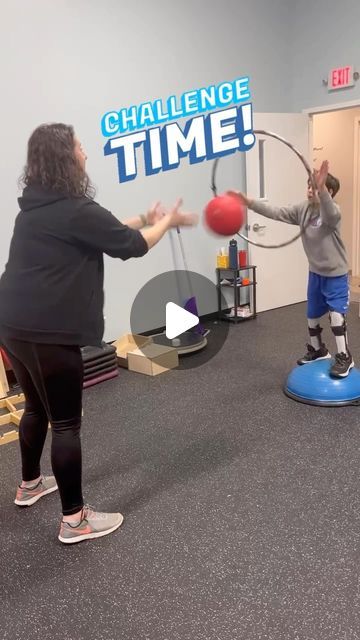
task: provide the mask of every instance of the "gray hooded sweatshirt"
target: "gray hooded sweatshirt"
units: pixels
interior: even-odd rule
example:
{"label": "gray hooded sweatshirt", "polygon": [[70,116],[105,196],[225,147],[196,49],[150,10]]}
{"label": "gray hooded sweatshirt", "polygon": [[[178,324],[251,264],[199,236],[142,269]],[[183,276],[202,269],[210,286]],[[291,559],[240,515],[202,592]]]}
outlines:
{"label": "gray hooded sweatshirt", "polygon": [[302,238],[303,246],[309,262],[310,271],[321,276],[332,277],[340,276],[348,273],[348,267],[345,247],[340,234],[340,226],[341,216],[339,207],[326,189],[320,192],[320,205],[313,204],[307,201],[289,207],[273,207],[259,200],[251,201],[249,208],[255,212],[269,218],[290,224],[298,225],[303,232]]}

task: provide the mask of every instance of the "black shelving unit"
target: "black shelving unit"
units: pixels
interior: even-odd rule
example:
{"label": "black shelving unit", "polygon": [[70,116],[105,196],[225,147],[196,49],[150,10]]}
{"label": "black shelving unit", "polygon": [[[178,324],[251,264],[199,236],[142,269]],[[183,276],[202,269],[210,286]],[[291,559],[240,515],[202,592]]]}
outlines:
{"label": "black shelving unit", "polygon": [[[251,265],[247,265],[236,269],[224,268],[216,268],[217,278],[218,315],[219,319],[237,323],[256,318],[256,266]],[[250,307],[251,312],[250,315],[243,317],[238,315],[238,308],[240,305],[240,294],[241,288],[252,287],[252,303]],[[234,288],[234,304],[235,316],[230,316],[223,311],[221,301],[222,297],[221,292],[222,288]],[[248,270],[250,283],[245,285],[236,283],[240,273]],[[226,274],[232,278],[234,284],[230,285],[221,285],[221,281],[226,278]]]}

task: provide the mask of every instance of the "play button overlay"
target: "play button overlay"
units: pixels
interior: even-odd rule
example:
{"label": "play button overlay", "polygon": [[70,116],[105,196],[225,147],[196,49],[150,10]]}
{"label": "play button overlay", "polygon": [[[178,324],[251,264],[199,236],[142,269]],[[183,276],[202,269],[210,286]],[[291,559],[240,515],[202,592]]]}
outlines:
{"label": "play button overlay", "polygon": [[[222,286],[218,291],[215,283],[210,279],[198,273],[179,269],[164,272],[150,279],[139,289],[133,301],[130,318],[131,333],[139,349],[145,348],[144,337],[165,348],[175,348],[179,354],[179,369],[189,369],[201,366],[217,355],[224,345],[231,325],[231,322],[221,320],[218,313],[218,304],[224,312],[233,306],[234,288]],[[241,290],[241,300],[250,287]]]}
{"label": "play button overlay", "polygon": [[176,304],[172,302],[166,303],[166,326],[165,335],[169,340],[176,338],[199,324],[200,320],[197,316]]}

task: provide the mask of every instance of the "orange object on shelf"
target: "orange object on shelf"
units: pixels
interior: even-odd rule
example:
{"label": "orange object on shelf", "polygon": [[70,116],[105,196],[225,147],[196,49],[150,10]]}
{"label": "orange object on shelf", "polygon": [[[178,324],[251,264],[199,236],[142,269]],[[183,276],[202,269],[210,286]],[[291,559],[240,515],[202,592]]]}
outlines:
{"label": "orange object on shelf", "polygon": [[242,281],[242,285],[249,285],[251,283],[249,278],[243,278]]}
{"label": "orange object on shelf", "polygon": [[217,267],[220,268],[225,269],[229,268],[229,256],[227,255],[218,255],[217,258]]}

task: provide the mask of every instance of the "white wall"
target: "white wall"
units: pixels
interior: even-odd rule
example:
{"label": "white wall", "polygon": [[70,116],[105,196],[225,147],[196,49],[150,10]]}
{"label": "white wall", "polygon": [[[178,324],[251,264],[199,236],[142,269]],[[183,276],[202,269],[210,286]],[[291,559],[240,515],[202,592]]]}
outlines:
{"label": "white wall", "polygon": [[[184,196],[185,206],[200,213],[211,194],[209,186],[211,162],[190,166],[185,158],[179,169],[152,177],[139,177],[134,182],[118,185],[115,156],[104,157],[99,117],[106,111],[173,94],[246,74],[250,76],[255,111],[289,111],[291,103],[288,63],[290,48],[290,9],[287,0],[229,0],[214,4],[206,0],[187,0],[177,3],[166,0],[137,0],[131,3],[120,0],[2,0],[0,25],[2,98],[0,103],[1,175],[2,203],[0,222],[0,270],[7,259],[9,242],[17,209],[17,179],[25,160],[26,142],[32,130],[41,122],[60,121],[73,124],[88,153],[88,171],[98,187],[97,199],[121,218],[144,211],[154,199],[161,198],[170,205],[178,195]],[[126,263],[106,260],[106,339],[111,339],[128,330],[131,304],[136,293],[149,278],[174,266],[168,237],[143,259]],[[183,233],[190,268],[214,279],[216,248],[224,243],[209,237],[201,226],[195,231]],[[241,186],[240,155],[223,165],[220,187]]]}
{"label": "white wall", "polygon": [[291,33],[291,49],[289,53],[289,71],[292,75],[292,109],[296,111],[317,106],[329,105],[347,101],[360,100],[360,80],[351,88],[333,92],[328,92],[327,87],[323,86],[322,80],[328,78],[328,73],[332,68],[352,65],[360,72],[359,28],[360,22],[360,0],[295,0],[291,2],[292,8]]}
{"label": "white wall", "polygon": [[350,269],[352,264],[353,218],[353,191],[354,169],[354,120],[360,117],[360,108],[320,114],[313,117],[313,146],[320,149],[313,152],[314,165],[318,167],[322,160],[328,159],[330,163],[330,171],[339,179],[341,187],[336,199],[341,208],[342,216],[342,235],[347,251]]}
{"label": "white wall", "polygon": [[[303,0],[292,3],[291,40],[290,66],[293,80],[292,87],[292,110],[296,111],[350,102],[360,103],[360,79],[356,82],[354,87],[331,92],[323,85],[322,80],[327,78],[331,68],[352,65],[356,71],[360,72],[360,51],[359,42],[360,4],[359,0]],[[316,117],[314,129],[314,146],[324,146],[324,152],[314,152],[319,161],[325,157],[329,158],[332,172],[340,178],[341,189],[337,199],[342,209],[343,218],[342,233],[347,248],[350,267],[352,258],[352,230],[351,226],[353,189],[353,111],[338,111],[334,115],[322,114]]]}
{"label": "white wall", "polygon": [[[7,258],[9,242],[17,209],[17,179],[25,159],[26,142],[31,131],[41,122],[58,120],[73,123],[89,154],[88,171],[98,187],[98,200],[122,218],[144,210],[152,200],[161,197],[168,205],[181,193],[188,208],[200,212],[211,195],[209,187],[211,162],[190,166],[185,159],[178,170],[151,177],[140,177],[130,184],[118,185],[115,157],[103,157],[103,141],[99,127],[100,117],[106,110],[139,103],[145,100],[181,93],[186,90],[246,74],[250,75],[254,109],[259,112],[283,112],[360,98],[360,82],[352,89],[330,95],[321,83],[331,67],[348,64],[360,65],[358,26],[360,22],[360,3],[356,0],[315,0],[290,1],[286,0],[228,0],[214,4],[206,0],[185,0],[181,3],[162,0],[127,2],[121,0],[62,0],[2,0],[0,20],[2,99],[0,103],[0,116],[2,209],[0,219],[0,271]],[[149,278],[174,266],[168,237],[146,257],[124,264],[108,260],[106,271],[106,338],[110,339],[127,330],[131,304],[136,293]],[[190,267],[209,277],[214,278],[215,251],[219,244],[200,227],[195,231],[183,233]],[[222,162],[220,187],[241,186],[241,164],[239,156]]]}

